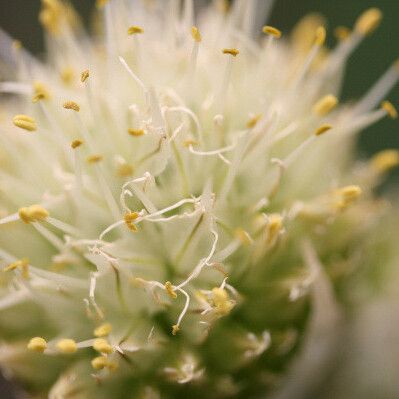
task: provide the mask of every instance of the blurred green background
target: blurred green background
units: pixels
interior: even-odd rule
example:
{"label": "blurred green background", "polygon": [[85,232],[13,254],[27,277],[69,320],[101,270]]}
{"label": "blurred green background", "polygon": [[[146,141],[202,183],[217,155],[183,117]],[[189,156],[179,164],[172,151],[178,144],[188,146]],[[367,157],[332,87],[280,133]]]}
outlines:
{"label": "blurred green background", "polygon": [[[373,6],[379,7],[384,13],[384,20],[382,25],[373,35],[363,42],[361,46],[351,58],[348,67],[343,95],[343,100],[358,98],[364,94],[369,88],[399,56],[399,0],[276,0],[269,23],[279,28],[284,32],[290,32],[295,23],[303,16],[310,12],[318,12],[326,16],[331,39],[333,29],[338,25],[352,26],[356,18],[363,10]],[[13,37],[22,41],[25,47],[33,53],[40,55],[43,51],[43,40],[41,28],[37,21],[37,17],[40,7],[40,0],[0,0],[0,27],[9,33]],[[399,121],[386,118],[383,121],[363,132],[360,138],[359,151],[362,155],[367,156],[383,148],[399,148]],[[87,21],[94,4],[94,0],[70,0]],[[399,84],[388,96],[389,100],[399,108]],[[0,381],[0,398],[5,399],[14,397]],[[390,181],[391,187],[397,188],[399,184],[399,170],[392,174]],[[334,44],[332,38],[329,43]]]}

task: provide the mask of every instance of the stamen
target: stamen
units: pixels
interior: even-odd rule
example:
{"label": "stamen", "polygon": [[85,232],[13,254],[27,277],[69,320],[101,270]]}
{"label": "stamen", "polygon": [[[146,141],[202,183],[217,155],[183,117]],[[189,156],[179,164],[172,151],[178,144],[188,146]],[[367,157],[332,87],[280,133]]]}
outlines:
{"label": "stamen", "polygon": [[325,133],[333,128],[333,126],[328,124],[324,124],[322,125],[316,129],[315,134],[317,136],[319,136]]}
{"label": "stamen", "polygon": [[29,279],[29,264],[30,262],[28,258],[22,258],[22,259],[15,261],[11,263],[2,270],[5,272],[12,271],[16,269],[21,269],[21,274],[24,279]]}
{"label": "stamen", "polygon": [[87,159],[86,159],[88,163],[93,164],[97,163],[103,160],[103,156],[98,154],[95,154],[88,156]]}
{"label": "stamen", "polygon": [[381,105],[381,108],[385,110],[391,119],[395,119],[398,117],[398,113],[396,109],[392,103],[388,101],[383,101]]}
{"label": "stamen", "polygon": [[172,335],[176,336],[178,331],[180,331],[180,327],[176,324],[177,325],[173,325],[172,328]]}
{"label": "stamen", "polygon": [[144,135],[145,133],[146,132],[142,129],[137,129],[129,128],[128,131],[129,135],[136,137],[139,137]]}
{"label": "stamen", "polygon": [[336,197],[333,204],[336,209],[340,211],[344,211],[347,208],[354,202],[355,202],[362,193],[361,187],[354,185],[350,186],[347,186],[337,190],[332,195]]}
{"label": "stamen", "polygon": [[165,289],[167,293],[172,299],[176,299],[177,297],[177,295],[175,291],[171,282],[170,281],[166,281],[168,282],[165,282]]}
{"label": "stamen", "polygon": [[112,329],[112,325],[109,323],[104,323],[96,328],[93,333],[95,337],[103,337],[107,336],[111,333]]}
{"label": "stamen", "polygon": [[329,114],[337,105],[338,103],[338,99],[333,95],[329,94],[320,99],[314,106],[313,109],[313,113],[320,116],[325,116]]}
{"label": "stamen", "polygon": [[298,74],[298,75],[293,84],[293,88],[296,90],[300,84],[303,80],[321,48],[324,44],[326,37],[326,31],[323,26],[319,26],[316,30],[314,44],[311,49],[310,52],[306,58],[303,65]]}
{"label": "stamen", "polygon": [[250,129],[254,128],[259,121],[263,118],[263,116],[262,114],[258,114],[253,116],[248,120],[248,121],[246,125],[247,128]]}
{"label": "stamen", "polygon": [[347,186],[343,188],[338,191],[346,200],[352,200],[356,199],[361,195],[362,191],[360,187],[356,185],[350,185],[352,186]]}
{"label": "stamen", "polygon": [[350,37],[351,33],[351,30],[347,27],[343,26],[339,26],[335,28],[334,32],[334,36],[341,42],[346,40]]}
{"label": "stamen", "polygon": [[222,50],[223,54],[232,55],[234,57],[235,57],[239,54],[239,50],[235,48],[226,48]]}
{"label": "stamen", "polygon": [[108,366],[108,361],[107,357],[103,356],[99,356],[91,360],[91,364],[94,369],[97,370],[101,370]]}
{"label": "stamen", "polygon": [[22,42],[19,40],[14,40],[12,43],[12,45],[13,49],[17,50],[17,51],[21,49],[23,46],[22,47]]}
{"label": "stamen", "polygon": [[35,352],[42,353],[47,349],[47,343],[45,339],[41,337],[33,337],[35,338],[31,338],[27,346],[27,350],[28,349]]}
{"label": "stamen", "polygon": [[80,107],[76,102],[72,101],[68,101],[63,104],[64,109],[73,110],[77,112],[81,111],[80,110]]}
{"label": "stamen", "polygon": [[124,220],[128,228],[133,232],[137,232],[139,230],[134,222],[140,215],[138,212],[132,212],[124,215]]}
{"label": "stamen", "polygon": [[135,26],[130,26],[128,29],[128,35],[131,35],[140,34],[144,33],[144,29],[142,27],[133,25]]}
{"label": "stamen", "polygon": [[56,347],[61,353],[66,354],[72,354],[76,352],[78,348],[76,342],[72,339],[61,339],[61,340],[57,342]]}
{"label": "stamen", "polygon": [[377,29],[381,21],[383,16],[381,10],[377,8],[370,8],[360,15],[355,24],[354,30],[361,35],[368,35]]}
{"label": "stamen", "polygon": [[133,175],[134,171],[134,168],[123,159],[117,159],[116,164],[117,162],[116,169],[116,174],[121,177],[127,177]]}
{"label": "stamen", "polygon": [[46,209],[39,205],[34,204],[28,207],[24,207],[19,209],[18,212],[20,219],[26,223],[28,223],[45,220],[49,215],[49,213]]}
{"label": "stamen", "polygon": [[281,215],[277,214],[273,214],[269,216],[269,221],[267,227],[267,241],[269,245],[273,244],[282,231],[283,227],[283,219]]}
{"label": "stamen", "polygon": [[95,350],[101,353],[110,354],[113,352],[113,348],[112,347],[106,339],[102,338],[98,338],[94,340],[93,345],[92,345]]}
{"label": "stamen", "polygon": [[274,27],[270,26],[265,26],[262,28],[262,32],[265,34],[270,35],[278,39],[281,38],[282,34],[282,32],[278,29]]}
{"label": "stamen", "polygon": [[14,116],[13,121],[14,125],[22,129],[29,131],[36,131],[37,129],[36,121],[31,117],[27,115],[21,114]]}
{"label": "stamen", "polygon": [[248,232],[241,228],[237,228],[235,231],[235,234],[238,239],[244,246],[248,246],[252,244],[253,242],[253,240]]}
{"label": "stamen", "polygon": [[42,0],[42,8],[39,14],[39,21],[47,31],[49,34],[56,35],[60,33],[60,29],[61,21],[63,17],[63,8],[61,3],[57,0]]}
{"label": "stamen", "polygon": [[196,26],[193,26],[191,29],[191,34],[194,41],[198,43],[202,41],[202,38],[200,32]]}
{"label": "stamen", "polygon": [[320,47],[324,45],[326,38],[326,30],[324,26],[317,27],[315,40],[315,45]]}
{"label": "stamen", "polygon": [[82,140],[78,139],[74,140],[73,140],[71,144],[71,148],[74,149],[78,148],[80,146],[84,143]]}
{"label": "stamen", "polygon": [[229,314],[234,307],[235,305],[234,301],[231,301],[227,292],[225,289],[217,287],[216,287],[212,289],[212,298],[215,311],[217,315],[221,316],[225,316]]}
{"label": "stamen", "polygon": [[80,79],[83,84],[87,79],[88,79],[90,75],[90,71],[87,69],[85,70],[81,73],[81,77]]}
{"label": "stamen", "polygon": [[380,152],[373,156],[370,163],[372,168],[379,174],[383,174],[388,172],[395,167],[399,166],[399,150],[392,149],[388,149]]}
{"label": "stamen", "polygon": [[75,78],[75,70],[71,67],[67,67],[63,68],[60,74],[61,79],[66,86],[67,86],[71,85]]}
{"label": "stamen", "polygon": [[32,102],[35,103],[41,100],[46,100],[50,98],[50,93],[44,84],[40,82],[37,81],[33,83],[34,94],[32,98]]}

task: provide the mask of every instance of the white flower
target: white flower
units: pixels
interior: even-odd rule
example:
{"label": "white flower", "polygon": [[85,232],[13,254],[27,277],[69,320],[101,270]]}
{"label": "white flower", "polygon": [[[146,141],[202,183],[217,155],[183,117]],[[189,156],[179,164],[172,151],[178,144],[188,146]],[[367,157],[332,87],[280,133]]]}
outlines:
{"label": "white flower", "polygon": [[[388,100],[380,104],[399,77],[397,62],[362,99],[354,104],[339,104],[340,83],[346,61],[362,40],[377,27],[382,15],[377,9],[367,10],[328,55],[324,46],[326,31],[313,17],[303,20],[290,40],[276,28],[256,24],[257,1],[236,1],[229,12],[214,4],[194,17],[194,1],[185,1],[182,11],[178,1],[98,1],[97,19],[99,30],[92,40],[86,36],[70,7],[56,0],[43,0],[40,20],[46,29],[47,57],[45,64],[33,59],[18,45],[7,44],[14,76],[0,83],[0,92],[12,94],[2,100],[0,197],[0,259],[5,272],[0,289],[0,309],[22,323],[12,323],[11,333],[33,338],[27,347],[72,364],[80,353],[84,359],[55,384],[52,392],[70,391],[70,381],[86,379],[106,380],[111,373],[112,397],[125,397],[112,381],[131,381],[132,391],[158,398],[157,390],[181,396],[180,385],[205,383],[217,398],[221,381],[233,377],[236,392],[250,393],[264,385],[260,377],[240,377],[240,366],[269,357],[287,356],[284,333],[296,329],[304,335],[305,308],[319,271],[302,253],[303,239],[313,240],[321,255],[349,253],[345,244],[335,237],[337,230],[352,238],[358,233],[349,231],[366,217],[365,232],[379,213],[366,214],[372,202],[371,191],[383,173],[399,163],[398,153],[393,150],[379,155],[372,163],[353,163],[353,139],[359,131],[387,116],[396,117],[396,110]],[[176,385],[163,385],[162,372],[175,376]],[[40,327],[32,321],[38,314],[44,320]],[[249,349],[233,342],[250,341]],[[101,354],[95,357],[88,348],[92,346]],[[360,211],[344,213],[352,205]],[[365,200],[354,205],[363,192]],[[29,315],[28,304],[36,305]]]}

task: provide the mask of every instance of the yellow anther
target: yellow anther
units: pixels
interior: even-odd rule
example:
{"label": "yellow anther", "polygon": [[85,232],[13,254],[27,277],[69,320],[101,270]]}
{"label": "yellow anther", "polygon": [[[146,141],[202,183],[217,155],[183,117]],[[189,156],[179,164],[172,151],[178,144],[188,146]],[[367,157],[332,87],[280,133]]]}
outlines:
{"label": "yellow anther", "polygon": [[25,279],[29,279],[29,264],[30,262],[28,258],[23,258],[14,262],[13,262],[7,266],[3,269],[4,272],[11,271],[12,271],[18,268],[21,269],[21,273],[23,278]]}
{"label": "yellow anther", "polygon": [[39,205],[35,204],[28,207],[23,207],[18,210],[18,212],[20,219],[26,223],[41,221],[45,220],[49,215],[49,213],[46,209]]}
{"label": "yellow anther", "polygon": [[315,45],[319,46],[323,46],[325,42],[326,38],[326,30],[324,26],[320,26],[316,29],[315,40]]}
{"label": "yellow anther", "polygon": [[362,191],[360,187],[356,185],[352,185],[341,188],[339,191],[343,198],[348,201],[352,201],[356,199],[361,195]]}
{"label": "yellow anther", "polygon": [[234,306],[234,302],[229,299],[229,296],[226,290],[218,287],[216,287],[212,289],[212,298],[214,306],[216,311],[220,316],[224,316],[230,313]]}
{"label": "yellow anther", "polygon": [[137,129],[129,128],[128,131],[128,133],[132,136],[136,137],[143,136],[145,133],[143,129]]}
{"label": "yellow anther", "polygon": [[164,286],[167,293],[172,299],[176,299],[177,297],[177,295],[175,291],[171,282],[170,281],[166,281],[168,282],[165,282]]}
{"label": "yellow anther", "polygon": [[96,154],[88,156],[86,160],[87,160],[88,163],[93,164],[97,163],[103,160],[103,156],[98,154]]}
{"label": "yellow anther", "polygon": [[262,114],[258,114],[256,115],[255,115],[249,119],[246,125],[247,128],[250,129],[254,128],[258,122],[262,119],[263,115]]}
{"label": "yellow anther", "polygon": [[338,102],[338,100],[335,96],[330,94],[331,95],[327,95],[322,98],[314,105],[313,109],[313,113],[314,113],[320,116],[324,116],[328,114],[337,106]]}
{"label": "yellow anther", "polygon": [[94,369],[96,370],[100,370],[105,368],[108,364],[108,359],[104,356],[99,356],[91,360],[91,364]]}
{"label": "yellow anther", "polygon": [[117,165],[116,172],[118,176],[123,177],[131,176],[133,174],[134,170],[132,166],[125,162],[122,162]]}
{"label": "yellow anther", "polygon": [[315,40],[315,32],[318,27],[325,24],[325,19],[320,15],[316,13],[312,13],[307,15],[299,21],[299,22],[294,28],[292,34],[293,43],[295,51],[298,55],[305,56],[309,51],[314,44]]}
{"label": "yellow anther", "polygon": [[172,335],[176,336],[177,334],[180,330],[180,329],[179,325],[175,324],[177,325],[173,325],[172,328]]}
{"label": "yellow anther", "polygon": [[376,172],[381,173],[386,173],[395,167],[399,166],[399,150],[392,149],[388,149],[380,152],[373,156],[371,160],[371,166]]}
{"label": "yellow anther", "polygon": [[43,353],[47,348],[47,343],[45,339],[41,337],[32,337],[27,345],[27,349],[28,349],[35,352]]}
{"label": "yellow anther", "polygon": [[137,212],[132,212],[124,215],[124,220],[128,228],[133,232],[137,232],[137,227],[134,222],[139,216],[139,213]]}
{"label": "yellow anther", "polygon": [[339,41],[343,41],[348,39],[351,34],[351,30],[347,27],[343,26],[337,26],[334,31],[334,35]]}
{"label": "yellow anther", "polygon": [[248,232],[241,228],[237,228],[235,231],[235,235],[240,242],[244,245],[247,246],[251,244],[252,242],[253,241]]}
{"label": "yellow anther", "polygon": [[269,217],[269,222],[267,226],[267,227],[268,238],[267,239],[269,244],[275,241],[283,227],[283,219],[281,215],[279,214],[271,214]]}
{"label": "yellow anther", "polygon": [[57,342],[56,347],[61,353],[67,354],[71,354],[76,352],[78,348],[76,342],[72,339],[61,339],[61,340]]}
{"label": "yellow anther", "polygon": [[315,134],[317,136],[319,136],[325,133],[333,128],[333,126],[328,124],[324,124],[322,125],[316,129]]}
{"label": "yellow anther", "polygon": [[367,35],[371,33],[376,30],[380,23],[382,19],[383,15],[380,9],[376,8],[370,8],[360,15],[355,24],[355,31],[360,34]]}
{"label": "yellow anther", "polygon": [[95,337],[103,337],[107,336],[111,333],[112,329],[112,325],[109,323],[104,323],[96,328],[93,333]]}
{"label": "yellow anther", "polygon": [[128,35],[140,34],[144,33],[144,29],[142,27],[138,26],[130,26],[128,29]]}
{"label": "yellow anther", "polygon": [[101,353],[109,354],[113,352],[113,348],[112,347],[106,339],[102,338],[98,338],[94,340],[93,344],[93,348],[97,351]]}
{"label": "yellow anther", "polygon": [[60,33],[60,27],[61,21],[63,17],[63,7],[59,0],[42,0],[42,8],[39,14],[39,21],[48,32],[54,35]]}
{"label": "yellow anther", "polygon": [[109,1],[110,0],[96,0],[96,7],[99,9],[103,8]]}
{"label": "yellow anther", "polygon": [[19,50],[22,48],[22,42],[19,40],[13,40],[12,45],[13,48],[18,51]]}
{"label": "yellow anther", "polygon": [[32,98],[32,102],[35,103],[41,100],[46,100],[50,98],[50,94],[48,90],[44,84],[40,82],[37,81],[33,83],[33,85],[34,93]]}
{"label": "yellow anther", "polygon": [[222,50],[223,54],[232,55],[234,57],[235,57],[239,54],[239,50],[235,48],[226,48]]}
{"label": "yellow anther", "polygon": [[75,139],[77,140],[73,140],[71,144],[71,148],[74,149],[75,149],[82,145],[83,143],[83,141],[79,139]]}
{"label": "yellow anther", "polygon": [[71,85],[75,77],[75,70],[71,67],[66,67],[64,68],[63,68],[60,74],[61,79],[65,85]]}
{"label": "yellow anther", "polygon": [[68,101],[63,104],[64,109],[73,110],[77,112],[81,111],[80,110],[80,107],[76,102],[72,101]]}
{"label": "yellow anther", "polygon": [[87,69],[82,72],[81,73],[81,77],[80,79],[82,83],[86,81],[89,78],[90,74],[90,73],[88,69]]}
{"label": "yellow anther", "polygon": [[36,131],[37,129],[36,121],[32,117],[22,114],[18,114],[20,115],[15,115],[13,119],[13,124],[18,127],[25,130],[30,131]]}
{"label": "yellow anther", "polygon": [[395,107],[391,102],[387,101],[383,101],[381,104],[381,108],[385,110],[389,116],[390,118],[395,119],[398,117],[398,113]]}
{"label": "yellow anther", "polygon": [[187,148],[191,147],[189,146],[194,146],[198,145],[198,141],[192,139],[188,139],[184,141],[183,141],[182,145]]}
{"label": "yellow anther", "polygon": [[347,186],[339,189],[337,190],[333,193],[335,196],[333,205],[340,211],[344,210],[355,201],[357,200],[360,195],[361,195],[362,191],[360,187],[356,185],[350,185],[352,186]]}
{"label": "yellow anther", "polygon": [[202,39],[200,32],[196,26],[192,26],[191,31],[191,35],[194,40],[199,43],[200,41],[201,43]]}
{"label": "yellow anther", "polygon": [[282,36],[282,32],[278,29],[272,26],[265,26],[262,28],[262,32],[265,34],[273,36],[276,38],[280,38]]}

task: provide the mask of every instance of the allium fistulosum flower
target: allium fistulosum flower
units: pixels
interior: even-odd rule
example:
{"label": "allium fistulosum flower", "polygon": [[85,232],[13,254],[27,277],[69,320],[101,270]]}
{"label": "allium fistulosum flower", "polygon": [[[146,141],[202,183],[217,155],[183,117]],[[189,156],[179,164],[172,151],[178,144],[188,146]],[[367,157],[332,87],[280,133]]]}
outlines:
{"label": "allium fistulosum flower", "polygon": [[[367,291],[368,277],[389,264],[389,206],[374,197],[373,189],[390,169],[399,164],[399,151],[389,149],[362,163],[353,159],[357,133],[385,117],[397,118],[395,107],[385,98],[399,77],[399,66],[396,62],[368,93],[357,102],[341,104],[338,98],[346,61],[359,43],[379,25],[382,12],[373,8],[363,13],[351,28],[337,29],[338,44],[329,52],[324,45],[327,31],[317,16],[306,17],[289,37],[274,27],[259,24],[272,1],[235,1],[233,5],[217,1],[194,16],[194,1],[97,1],[94,37],[88,38],[69,4],[56,0],[43,0],[39,18],[46,32],[47,51],[45,61],[34,60],[19,44],[2,35],[2,54],[6,56],[1,84],[0,218],[0,312],[2,344],[0,360],[6,372],[16,376],[32,393],[43,392],[51,398],[128,398],[247,397],[275,389],[289,396],[314,379],[335,337],[335,328],[358,283]],[[283,382],[291,366],[291,383]]]}

